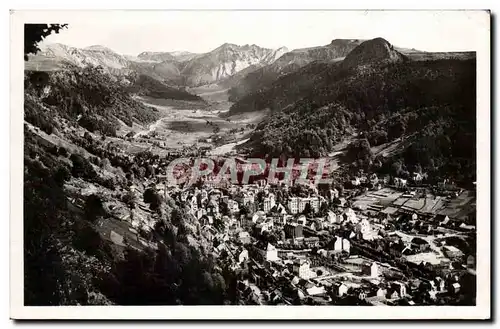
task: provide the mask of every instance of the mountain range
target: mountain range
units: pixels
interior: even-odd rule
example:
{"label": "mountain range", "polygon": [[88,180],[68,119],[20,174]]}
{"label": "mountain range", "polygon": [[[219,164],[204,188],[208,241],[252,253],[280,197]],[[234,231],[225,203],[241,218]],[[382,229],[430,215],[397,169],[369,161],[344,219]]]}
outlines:
{"label": "mountain range", "polygon": [[290,51],[285,47],[274,49],[260,47],[254,44],[238,45],[226,43],[206,53],[193,53],[184,51],[162,52],[154,52],[144,51],[136,56],[122,55],[104,46],[96,45],[83,48],[76,48],[61,44],[49,44],[42,46],[41,51],[35,55],[30,55],[30,60],[26,62],[26,69],[45,71],[61,69],[68,64],[84,67],[90,65],[103,67],[105,71],[117,75],[127,75],[133,72],[147,75],[174,86],[192,87],[214,83],[218,83],[230,89],[229,94],[231,100],[236,100],[247,94],[264,87],[279,77],[292,72],[301,67],[315,61],[334,61],[343,59],[350,52],[364,41],[353,39],[335,39],[330,44],[322,46],[296,49]]}
{"label": "mountain range", "polygon": [[50,44],[43,46],[40,52],[35,55],[30,55],[26,65],[26,69],[39,70],[59,70],[69,63],[83,68],[89,65],[101,66],[108,72],[114,74],[128,74],[133,71],[141,74],[145,74],[174,85],[183,86],[196,86],[218,82],[234,75],[241,71],[250,67],[257,68],[274,62],[289,50],[284,47],[273,49],[265,48],[254,45],[247,45],[239,46],[234,44],[226,43],[209,52],[200,54],[181,51],[171,52],[143,52],[136,56],[121,55],[106,47],[97,45],[84,48],[76,48],[61,44]]}

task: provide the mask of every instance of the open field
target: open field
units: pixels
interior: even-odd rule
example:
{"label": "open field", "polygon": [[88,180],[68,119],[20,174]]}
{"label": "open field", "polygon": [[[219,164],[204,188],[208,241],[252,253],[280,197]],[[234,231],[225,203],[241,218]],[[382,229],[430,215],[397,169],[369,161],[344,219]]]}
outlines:
{"label": "open field", "polygon": [[[266,111],[247,113],[225,118],[221,117],[229,108],[225,101],[215,102],[211,98],[207,99],[208,103],[202,102],[157,99],[148,97],[136,97],[146,105],[154,108],[159,111],[161,118],[146,127],[136,124],[132,127],[123,126],[118,135],[124,136],[133,132],[133,137],[126,140],[122,138],[112,138],[113,142],[125,148],[127,152],[134,153],[147,150],[160,155],[166,154],[170,150],[193,146],[202,147],[218,147],[213,154],[222,154],[233,151],[234,147],[244,141],[248,133],[252,130],[248,125],[259,123],[267,115]],[[211,95],[211,92],[222,93],[217,87],[204,86],[189,91],[198,91],[200,96]],[[212,140],[216,130],[219,130],[218,135],[224,138],[224,145],[215,144]],[[219,100],[224,98],[218,94]]]}
{"label": "open field", "polygon": [[353,199],[353,207],[360,209],[369,209],[374,206],[378,208],[382,207],[382,212],[390,214],[397,212],[399,210],[403,210],[421,213],[440,214],[449,216],[452,219],[466,219],[470,213],[475,211],[475,199],[472,191],[464,191],[457,197],[453,199],[442,196],[436,196],[429,193],[424,197],[415,196],[410,198],[408,197],[402,197],[404,193],[388,187],[375,191],[370,191]]}

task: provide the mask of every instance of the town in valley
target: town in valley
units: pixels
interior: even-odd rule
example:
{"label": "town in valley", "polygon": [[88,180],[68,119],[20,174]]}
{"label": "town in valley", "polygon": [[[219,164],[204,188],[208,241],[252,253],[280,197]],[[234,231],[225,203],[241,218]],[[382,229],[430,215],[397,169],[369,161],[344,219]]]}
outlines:
{"label": "town in valley", "polygon": [[[476,51],[435,50],[401,47],[380,35],[357,39],[328,38],[322,45],[293,49],[228,43],[201,52],[140,50],[139,55],[124,55],[105,45],[72,46],[57,42],[80,28],[77,24],[26,24],[24,87],[24,305],[310,305],[405,306],[476,305],[477,228],[476,205]],[[315,165],[301,164],[302,157],[324,165],[325,171]],[[252,170],[252,159],[260,159],[261,171]],[[282,170],[291,162],[290,176]],[[161,46],[170,50],[167,36]]]}

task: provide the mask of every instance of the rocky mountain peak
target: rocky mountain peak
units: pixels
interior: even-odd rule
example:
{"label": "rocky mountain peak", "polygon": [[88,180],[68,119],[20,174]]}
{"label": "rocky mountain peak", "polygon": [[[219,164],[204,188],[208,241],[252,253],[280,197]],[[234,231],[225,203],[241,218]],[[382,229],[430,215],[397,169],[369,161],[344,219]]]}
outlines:
{"label": "rocky mountain peak", "polygon": [[343,67],[353,67],[361,65],[364,65],[376,62],[396,62],[404,60],[405,56],[398,51],[386,40],[381,37],[365,41],[351,51],[346,57],[343,62]]}

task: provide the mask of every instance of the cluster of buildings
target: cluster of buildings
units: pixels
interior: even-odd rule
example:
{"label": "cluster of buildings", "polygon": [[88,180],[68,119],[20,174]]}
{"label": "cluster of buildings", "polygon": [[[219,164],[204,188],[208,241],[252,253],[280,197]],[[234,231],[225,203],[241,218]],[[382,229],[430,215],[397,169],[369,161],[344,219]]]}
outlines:
{"label": "cluster of buildings", "polygon": [[[319,192],[313,187],[304,186],[299,193],[287,186],[259,181],[252,184],[238,186],[219,182],[203,184],[186,190],[165,187],[165,192],[185,206],[200,234],[214,242],[213,251],[216,256],[239,275],[238,293],[243,303],[258,304],[329,304],[406,305],[438,304],[440,300],[475,299],[475,293],[470,287],[475,278],[475,252],[474,227],[452,225],[455,220],[443,215],[414,212],[391,205],[374,205],[363,210],[356,210],[349,206],[352,200],[344,197],[335,189]],[[367,178],[377,184],[384,184],[384,180],[379,180],[373,175]],[[394,184],[408,184],[395,179]]]}

